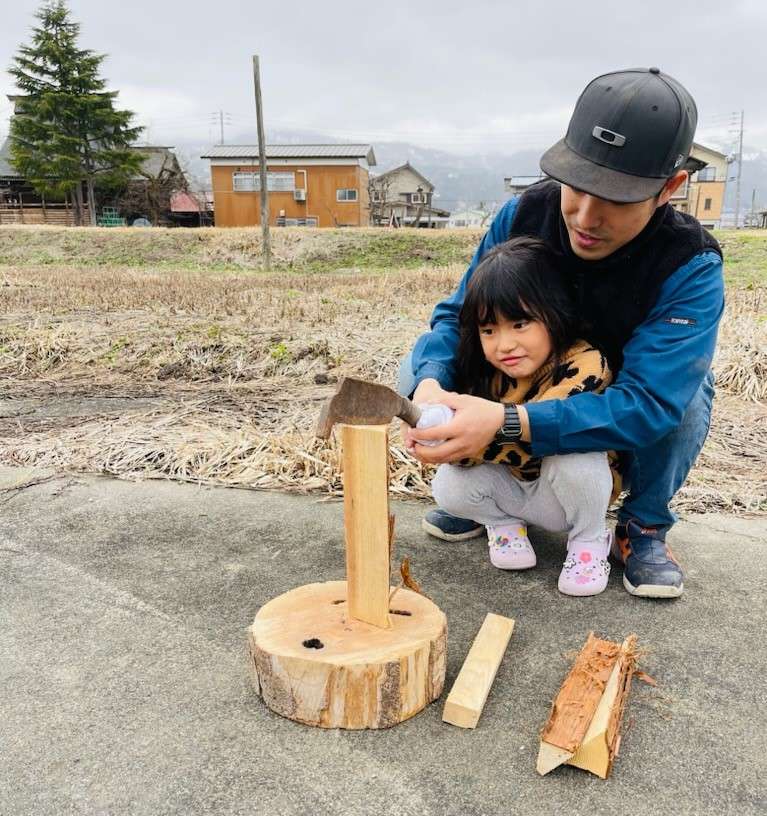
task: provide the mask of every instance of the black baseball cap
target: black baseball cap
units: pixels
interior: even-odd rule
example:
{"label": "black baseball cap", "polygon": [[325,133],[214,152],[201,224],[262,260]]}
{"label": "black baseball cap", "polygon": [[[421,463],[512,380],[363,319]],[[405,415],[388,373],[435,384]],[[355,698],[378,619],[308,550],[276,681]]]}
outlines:
{"label": "black baseball cap", "polygon": [[697,123],[697,109],[691,94],[676,80],[654,67],[647,69],[632,69],[605,74],[591,81],[578,99],[565,137],[545,152],[540,161],[542,172],[569,186],[607,200],[623,203],[644,201],[657,195],[671,176],[684,166],[690,152]]}

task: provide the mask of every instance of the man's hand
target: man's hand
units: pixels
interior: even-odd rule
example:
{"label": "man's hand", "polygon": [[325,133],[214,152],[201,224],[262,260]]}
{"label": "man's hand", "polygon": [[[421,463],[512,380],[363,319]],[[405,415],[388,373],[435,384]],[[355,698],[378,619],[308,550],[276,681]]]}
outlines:
{"label": "man's hand", "polygon": [[[439,464],[477,456],[492,442],[496,432],[502,427],[504,419],[504,404],[468,395],[461,395],[440,390],[440,394],[429,400],[446,405],[456,412],[454,417],[449,423],[420,430],[408,428],[405,436],[406,448],[423,463]],[[436,447],[425,446],[417,443],[424,441],[445,439],[446,441]]]}

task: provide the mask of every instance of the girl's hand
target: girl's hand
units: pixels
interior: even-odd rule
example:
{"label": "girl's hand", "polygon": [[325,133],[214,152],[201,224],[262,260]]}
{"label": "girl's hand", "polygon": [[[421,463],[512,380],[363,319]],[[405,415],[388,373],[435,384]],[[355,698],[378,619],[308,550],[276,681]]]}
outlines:
{"label": "girl's hand", "polygon": [[[456,412],[454,417],[449,423],[425,429],[407,429],[406,448],[418,459],[424,463],[439,464],[477,456],[492,442],[496,433],[503,426],[504,416],[504,405],[499,402],[494,402],[473,396],[442,392],[438,399],[433,400],[448,406]],[[436,447],[429,447],[417,443],[426,440],[440,440],[447,440]]]}

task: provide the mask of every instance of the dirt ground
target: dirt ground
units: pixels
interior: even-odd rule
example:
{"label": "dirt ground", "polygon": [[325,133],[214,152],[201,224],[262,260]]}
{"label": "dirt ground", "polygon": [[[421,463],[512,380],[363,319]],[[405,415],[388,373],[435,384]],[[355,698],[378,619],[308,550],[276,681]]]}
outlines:
{"label": "dirt ground", "polygon": [[[0,235],[0,462],[115,475],[130,478],[149,476],[242,487],[339,492],[336,442],[319,442],[311,433],[321,404],[340,376],[350,374],[394,385],[399,361],[426,326],[433,305],[451,291],[465,270],[464,262],[441,263],[449,254],[432,235],[428,247],[410,245],[421,265],[385,266],[393,247],[387,243],[378,255],[357,236],[341,236],[370,267],[264,273],[230,266],[212,269],[205,261],[190,267],[186,245],[152,263],[127,244],[124,230],[119,237],[123,263],[103,231],[73,231],[81,245],[92,232],[102,245],[75,264],[70,254],[41,258],[45,229],[34,232],[27,257],[15,245],[3,255],[4,235]],[[710,440],[677,504],[677,510],[697,512],[716,510],[744,514],[767,512],[763,476],[767,455],[767,333],[765,289],[741,263],[739,277],[730,283],[716,366],[718,394]],[[405,454],[395,431],[392,437],[393,493],[417,497],[429,496],[428,471]],[[313,245],[314,259],[331,253],[329,246]],[[289,247],[299,258],[301,236]]]}

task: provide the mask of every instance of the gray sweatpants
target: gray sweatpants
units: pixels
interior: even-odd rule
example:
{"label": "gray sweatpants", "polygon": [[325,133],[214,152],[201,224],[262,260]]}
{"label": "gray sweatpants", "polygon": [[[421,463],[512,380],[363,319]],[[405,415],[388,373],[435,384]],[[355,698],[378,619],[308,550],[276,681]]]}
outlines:
{"label": "gray sweatpants", "polygon": [[444,463],[439,467],[432,482],[433,495],[438,506],[452,515],[473,520],[484,525],[500,525],[515,519],[552,531],[567,531],[569,539],[594,540],[605,531],[605,517],[612,489],[612,479],[606,453],[585,453],[544,457],[539,479],[529,482],[517,480],[506,465],[484,464],[466,468]]}

